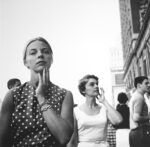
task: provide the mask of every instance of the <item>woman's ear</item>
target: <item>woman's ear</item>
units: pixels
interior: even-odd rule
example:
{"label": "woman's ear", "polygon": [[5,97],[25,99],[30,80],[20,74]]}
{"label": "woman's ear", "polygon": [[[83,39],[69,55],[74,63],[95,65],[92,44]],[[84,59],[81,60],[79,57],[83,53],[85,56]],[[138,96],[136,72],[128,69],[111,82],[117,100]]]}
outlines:
{"label": "woman's ear", "polygon": [[137,88],[140,88],[141,86],[141,84],[139,82],[137,85]]}

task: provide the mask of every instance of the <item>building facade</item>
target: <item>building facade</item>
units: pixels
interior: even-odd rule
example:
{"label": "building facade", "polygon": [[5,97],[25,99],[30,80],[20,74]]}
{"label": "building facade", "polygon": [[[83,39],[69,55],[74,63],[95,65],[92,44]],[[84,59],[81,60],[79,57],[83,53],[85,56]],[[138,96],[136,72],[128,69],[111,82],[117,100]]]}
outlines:
{"label": "building facade", "polygon": [[112,104],[116,109],[116,105],[118,104],[117,98],[119,93],[121,92],[125,92],[126,90],[126,86],[123,79],[124,72],[123,67],[123,57],[121,47],[119,48],[114,47],[116,48],[111,48],[110,52],[111,54],[111,76],[112,82],[111,80],[112,86],[112,97],[113,101],[112,99],[113,104]]}
{"label": "building facade", "polygon": [[130,91],[134,86],[133,84],[134,82],[134,78],[137,76],[150,76],[150,5],[149,0],[119,0],[120,8],[120,13],[122,36],[122,46],[123,50],[124,66],[124,78],[123,78],[126,84],[126,91]]}

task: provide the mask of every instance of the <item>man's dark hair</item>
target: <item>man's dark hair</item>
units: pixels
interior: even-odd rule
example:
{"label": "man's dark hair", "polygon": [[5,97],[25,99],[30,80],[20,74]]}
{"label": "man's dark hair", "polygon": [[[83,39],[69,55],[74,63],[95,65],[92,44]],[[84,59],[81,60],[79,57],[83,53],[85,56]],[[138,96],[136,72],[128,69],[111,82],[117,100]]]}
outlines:
{"label": "man's dark hair", "polygon": [[17,86],[21,85],[21,81],[20,80],[16,78],[11,78],[13,79],[8,80],[7,84],[7,88],[10,89],[14,87],[16,83],[17,81],[19,85]]}
{"label": "man's dark hair", "polygon": [[137,88],[137,84],[142,84],[142,82],[146,79],[148,79],[148,77],[144,76],[138,76],[140,77],[136,77],[134,81],[134,85],[136,89]]}

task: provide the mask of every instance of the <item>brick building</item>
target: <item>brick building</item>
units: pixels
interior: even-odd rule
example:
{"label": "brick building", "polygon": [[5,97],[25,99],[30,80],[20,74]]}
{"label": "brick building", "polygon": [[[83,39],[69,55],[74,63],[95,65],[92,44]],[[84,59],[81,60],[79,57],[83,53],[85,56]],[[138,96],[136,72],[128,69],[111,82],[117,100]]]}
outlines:
{"label": "brick building", "polygon": [[150,5],[149,0],[119,0],[120,8],[120,13],[122,40],[123,55],[124,63],[124,76],[123,78],[126,84],[126,90],[129,91],[133,88],[133,82],[135,77],[141,75],[150,76]]}

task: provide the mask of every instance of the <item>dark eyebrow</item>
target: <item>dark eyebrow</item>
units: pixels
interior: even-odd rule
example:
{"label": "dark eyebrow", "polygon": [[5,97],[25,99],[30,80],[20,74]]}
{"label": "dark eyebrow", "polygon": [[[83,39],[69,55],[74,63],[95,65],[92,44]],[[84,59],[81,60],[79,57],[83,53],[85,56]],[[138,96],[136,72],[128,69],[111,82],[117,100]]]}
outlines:
{"label": "dark eyebrow", "polygon": [[42,50],[47,49],[49,50],[49,48],[45,47],[43,48],[42,49]]}
{"label": "dark eyebrow", "polygon": [[[35,48],[31,48],[30,51],[34,51],[38,49]],[[43,50],[48,49],[48,50],[50,49],[45,47],[40,49]]]}
{"label": "dark eyebrow", "polygon": [[98,86],[98,82],[91,82],[88,84],[97,84]]}
{"label": "dark eyebrow", "polygon": [[28,52],[29,54],[34,53],[36,53],[37,52],[35,48],[31,48]]}
{"label": "dark eyebrow", "polygon": [[92,83],[96,83],[94,82],[89,82]]}
{"label": "dark eyebrow", "polygon": [[36,48],[32,48],[28,51],[36,50]]}

